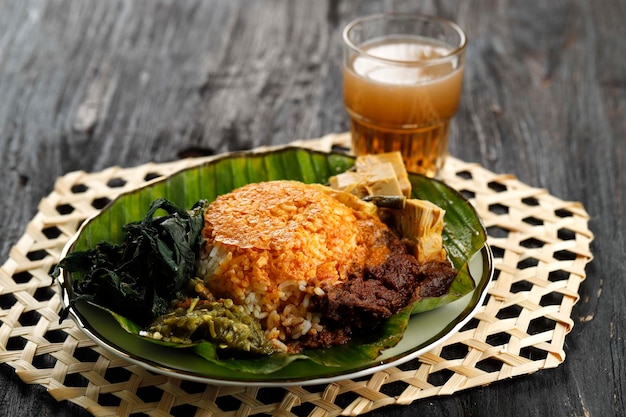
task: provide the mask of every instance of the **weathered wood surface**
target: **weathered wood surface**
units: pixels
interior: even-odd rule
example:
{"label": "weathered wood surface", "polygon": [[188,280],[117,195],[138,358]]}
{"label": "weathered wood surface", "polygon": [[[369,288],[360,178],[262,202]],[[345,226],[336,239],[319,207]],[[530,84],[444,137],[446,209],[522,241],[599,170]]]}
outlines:
{"label": "weathered wood surface", "polygon": [[[492,415],[585,416],[622,416],[626,409],[626,308],[625,222],[626,216],[626,0],[568,0],[553,2],[534,0],[413,2],[390,1],[106,0],[0,0],[0,207],[0,257],[3,261],[36,211],[38,201],[49,193],[56,177],[75,170],[97,171],[113,165],[132,166],[147,162],[173,160],[191,151],[216,152],[274,144],[348,130],[347,116],[341,104],[340,33],[342,26],[357,16],[385,10],[418,11],[449,17],[464,26],[470,38],[462,106],[454,123],[450,152],[465,161],[475,161],[495,172],[512,173],[529,185],[545,188],[558,198],[582,202],[591,216],[590,226],[596,237],[592,247],[595,259],[581,288],[582,299],[574,311],[575,326],[566,343],[567,361],[558,368],[445,397],[420,401],[411,406],[379,409],[371,415],[474,416]],[[71,404],[55,402],[41,387],[24,385],[8,366],[0,366],[0,416],[88,416],[87,412]]]}

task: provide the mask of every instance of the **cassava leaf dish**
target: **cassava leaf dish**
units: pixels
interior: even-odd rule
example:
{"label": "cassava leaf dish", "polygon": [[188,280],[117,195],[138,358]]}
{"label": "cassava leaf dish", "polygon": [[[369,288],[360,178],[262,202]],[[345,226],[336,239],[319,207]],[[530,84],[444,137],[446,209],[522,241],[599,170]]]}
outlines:
{"label": "cassava leaf dish", "polygon": [[[313,383],[362,374],[412,358],[441,341],[470,318],[473,311],[480,303],[492,272],[491,257],[482,223],[471,205],[457,192],[441,182],[418,175],[410,174],[414,197],[431,201],[446,210],[443,240],[450,260],[459,272],[446,296],[424,299],[387,320],[376,336],[367,340],[354,340],[346,345],[306,351],[296,355],[274,355],[255,358],[219,358],[211,343],[198,343],[180,350],[181,345],[148,341],[138,335],[140,327],[117,312],[105,311],[93,305],[94,300],[76,296],[72,287],[79,278],[63,270],[59,279],[69,313],[88,334],[106,348],[152,370],[196,380],[233,384],[258,384]],[[193,168],[187,169],[119,197],[93,218],[86,222],[64,251],[66,255],[92,248],[102,241],[119,244],[125,237],[124,225],[144,221],[154,200],[164,199],[179,207],[190,208],[200,200],[211,201],[220,195],[247,184],[264,181],[287,179],[310,183],[327,183],[330,177],[351,168],[355,161],[352,157],[337,153],[325,153],[289,147],[262,153],[233,153]],[[170,207],[162,207],[162,214],[176,212]]]}

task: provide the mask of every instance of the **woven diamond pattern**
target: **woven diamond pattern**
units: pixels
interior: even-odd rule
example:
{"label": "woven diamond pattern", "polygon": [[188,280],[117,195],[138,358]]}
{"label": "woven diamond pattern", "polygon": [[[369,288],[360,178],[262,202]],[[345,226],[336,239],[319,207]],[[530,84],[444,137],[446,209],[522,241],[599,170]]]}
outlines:
{"label": "woven diamond pattern", "polygon": [[[34,217],[0,269],[0,362],[13,368],[25,383],[43,385],[57,401],[67,400],[77,404],[96,416],[129,416],[143,413],[153,416],[245,416],[263,414],[279,416],[316,416],[358,415],[393,404],[405,405],[426,397],[444,395],[557,366],[565,360],[564,341],[573,325],[571,310],[579,298],[578,289],[585,276],[585,265],[593,259],[589,248],[593,235],[588,228],[588,216],[581,204],[559,200],[545,190],[529,187],[510,175],[495,174],[477,165],[449,157],[441,177],[447,184],[460,191],[473,203],[487,227],[489,242],[494,252],[495,276],[483,305],[471,321],[439,347],[410,362],[358,380],[346,380],[322,386],[273,388],[216,386],[182,380],[153,373],[117,357],[95,344],[69,320],[59,322],[60,298],[49,276],[66,243],[85,219],[97,212],[120,193],[133,189],[151,180],[206,161],[206,157],[162,164],[148,164],[131,168],[113,167],[97,173],[74,172],[57,179],[53,192],[42,200]],[[328,150],[335,145],[349,146],[347,134],[332,134],[316,140],[299,141],[298,145]]]}

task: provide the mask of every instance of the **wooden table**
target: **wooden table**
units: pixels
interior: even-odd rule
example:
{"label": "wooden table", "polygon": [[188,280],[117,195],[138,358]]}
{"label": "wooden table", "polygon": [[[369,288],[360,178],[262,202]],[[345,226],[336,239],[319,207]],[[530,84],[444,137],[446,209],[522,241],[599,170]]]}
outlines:
{"label": "wooden table", "polygon": [[[581,202],[591,215],[590,226],[595,236],[592,248],[595,258],[580,289],[581,300],[573,311],[574,328],[566,340],[567,360],[557,368],[454,394],[374,411],[369,415],[476,416],[492,415],[583,416],[621,416],[626,408],[625,314],[626,286],[626,222],[626,4],[625,0],[505,1],[306,1],[24,0],[0,0],[0,194],[0,257],[3,261],[37,210],[38,201],[50,192],[56,178],[74,170],[98,171],[114,165],[130,167],[152,161],[170,161],[184,156],[274,145],[348,130],[348,118],[342,104],[340,60],[341,27],[357,16],[383,11],[417,11],[444,16],[458,22],[468,32],[469,44],[461,108],[454,122],[449,152],[462,160],[475,162],[494,172],[513,174],[526,184],[547,189],[558,198]],[[57,403],[40,385],[25,385],[9,366],[0,366],[0,415],[13,416],[88,416],[88,412],[68,402]]]}

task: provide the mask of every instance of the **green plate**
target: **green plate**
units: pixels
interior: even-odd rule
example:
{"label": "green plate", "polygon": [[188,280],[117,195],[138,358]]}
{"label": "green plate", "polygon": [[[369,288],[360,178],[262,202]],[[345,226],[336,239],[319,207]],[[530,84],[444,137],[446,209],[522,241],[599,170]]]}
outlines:
{"label": "green plate", "polygon": [[[277,386],[328,383],[336,380],[357,378],[416,358],[444,341],[469,321],[477,309],[482,305],[488,284],[493,274],[492,253],[486,242],[486,231],[472,205],[459,193],[440,181],[410,173],[414,197],[429,200],[446,210],[443,238],[450,260],[458,269],[467,263],[469,274],[475,283],[475,288],[463,297],[431,310],[412,315],[403,338],[396,346],[385,350],[375,359],[340,367],[325,366],[305,361],[295,361],[282,369],[269,374],[235,372],[205,360],[188,349],[179,349],[158,345],[126,332],[110,314],[95,306],[84,302],[70,303],[74,296],[71,289],[72,275],[62,270],[58,280],[61,290],[63,303],[79,327],[100,346],[121,357],[152,371],[177,377],[211,384]],[[190,207],[200,199],[211,200],[240,186],[254,182],[283,179],[297,180],[308,183],[326,183],[329,177],[351,168],[355,162],[352,157],[338,153],[324,153],[298,148],[289,147],[265,152],[243,152],[227,154],[205,164],[184,170],[119,196],[99,213],[85,222],[63,250],[62,257],[71,252],[85,250],[104,240],[118,244],[123,238],[122,224],[141,220],[154,200],[162,196],[180,207]]]}

